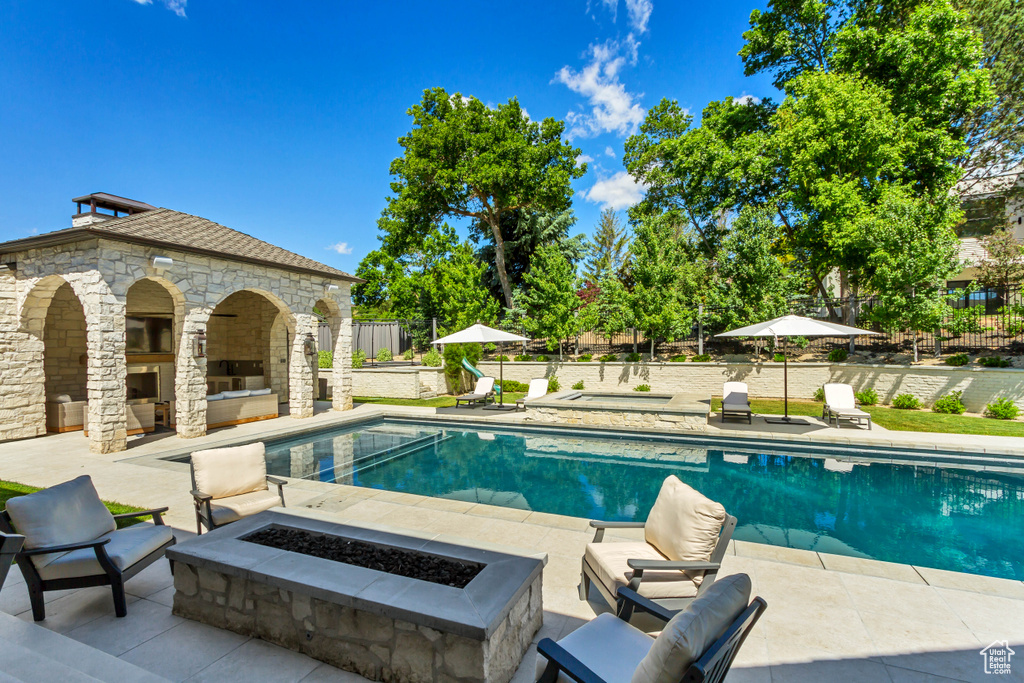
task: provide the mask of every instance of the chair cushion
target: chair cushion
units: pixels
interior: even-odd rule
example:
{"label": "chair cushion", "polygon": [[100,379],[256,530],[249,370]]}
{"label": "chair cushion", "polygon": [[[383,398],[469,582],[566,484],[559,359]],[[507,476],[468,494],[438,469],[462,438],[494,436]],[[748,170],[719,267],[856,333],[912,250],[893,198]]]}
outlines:
{"label": "chair cushion", "polygon": [[[102,536],[111,540],[104,547],[108,555],[116,566],[123,571],[132,566],[171,540],[173,536],[170,526],[141,523],[133,526],[111,532]],[[94,549],[88,548],[64,553],[43,567],[39,568],[40,577],[44,580],[100,575],[106,573],[98,562]]]}
{"label": "chair cushion", "polygon": [[[584,559],[596,572],[600,581],[615,596],[619,587],[625,587],[633,577],[633,572],[628,566],[627,561],[631,559],[640,560],[668,560],[647,542],[602,542],[588,544],[585,550]],[[638,592],[642,595],[653,599],[662,598],[683,598],[696,596],[697,587],[691,575],[677,570],[665,571],[645,571]]]}
{"label": "chair cushion", "polygon": [[256,396],[269,395],[273,389],[269,388],[262,388],[264,389],[249,390],[249,396]]}
{"label": "chair cushion", "polygon": [[[625,682],[631,678],[639,663],[648,653],[654,642],[653,638],[610,613],[603,613],[566,636],[558,644],[596,673],[600,678],[609,683]],[[539,680],[549,660],[538,653],[536,664],[536,675]],[[559,683],[567,683],[573,680],[560,671]]]}
{"label": "chair cushion", "polygon": [[[117,526],[113,517],[101,501],[88,475],[84,475],[70,481],[27,495],[8,499],[6,507],[16,532],[25,536],[25,548],[29,549],[90,541],[114,530]],[[33,557],[34,564],[38,567],[43,567],[60,557],[59,553]]]}
{"label": "chair cushion", "polygon": [[220,526],[263,511],[282,504],[281,499],[276,491],[262,490],[231,497],[218,499],[216,503],[211,503],[211,511],[214,524]]}
{"label": "chair cushion", "polygon": [[197,489],[218,499],[267,489],[265,450],[263,442],[240,446],[192,452],[191,460],[194,480]]}
{"label": "chair cushion", "polygon": [[632,676],[632,683],[678,683],[689,666],[703,655],[749,605],[751,586],[750,578],[745,574],[736,574],[716,581],[707,591],[669,621]]}
{"label": "chair cushion", "polygon": [[222,400],[226,397],[221,393],[211,394],[206,396],[206,401],[217,401]]}
{"label": "chair cushion", "polygon": [[231,391],[225,391],[221,393],[225,399],[236,398],[241,398],[250,396],[250,390],[235,390]]}
{"label": "chair cushion", "polygon": [[[708,561],[717,543],[727,513],[722,505],[707,498],[673,475],[666,478],[645,524],[645,539],[669,559],[677,561]],[[699,585],[703,578],[703,573],[694,575],[694,581]]]}

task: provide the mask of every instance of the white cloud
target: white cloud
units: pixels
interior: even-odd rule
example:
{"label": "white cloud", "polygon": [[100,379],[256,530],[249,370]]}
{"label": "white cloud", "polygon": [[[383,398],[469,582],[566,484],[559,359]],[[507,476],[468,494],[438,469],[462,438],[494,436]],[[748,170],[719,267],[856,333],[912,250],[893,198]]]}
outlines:
{"label": "white cloud", "polygon": [[595,160],[592,156],[585,154],[581,154],[576,157],[576,166],[580,166],[585,163],[591,163]]}
{"label": "white cloud", "polygon": [[576,71],[565,65],[556,75],[553,81],[564,84],[572,91],[587,98],[591,111],[569,111],[565,118],[570,125],[568,137],[589,137],[606,132],[612,132],[623,135],[635,133],[646,112],[635,100],[643,95],[628,92],[619,79],[621,69],[626,63],[635,64],[639,45],[630,34],[624,42],[608,41],[603,44],[592,44],[587,51],[591,61],[580,71]]}
{"label": "white cloud", "polygon": [[653,0],[625,0],[627,9],[630,26],[637,34],[642,34],[647,31],[649,21],[653,8]]}
{"label": "white cloud", "polygon": [[738,97],[733,98],[733,104],[741,105],[760,104],[761,98],[749,95],[745,95]]}
{"label": "white cloud", "polygon": [[341,242],[328,246],[327,249],[333,250],[339,254],[344,255],[348,255],[353,253],[353,248],[346,242]]}
{"label": "white cloud", "polygon": [[605,149],[604,154],[612,158],[616,158],[616,154],[614,150],[611,146],[607,146]]}
{"label": "white cloud", "polygon": [[633,178],[625,171],[621,171],[612,176],[598,181],[589,189],[582,193],[586,200],[600,205],[601,210],[610,208],[616,210],[627,208],[639,202],[643,197],[646,186],[635,182]]}
{"label": "white cloud", "polygon": [[[169,10],[176,14],[177,16],[185,18],[186,16],[186,10],[187,0],[161,0],[162,4]],[[133,0],[137,3],[143,5],[149,5],[153,4],[153,0]]]}

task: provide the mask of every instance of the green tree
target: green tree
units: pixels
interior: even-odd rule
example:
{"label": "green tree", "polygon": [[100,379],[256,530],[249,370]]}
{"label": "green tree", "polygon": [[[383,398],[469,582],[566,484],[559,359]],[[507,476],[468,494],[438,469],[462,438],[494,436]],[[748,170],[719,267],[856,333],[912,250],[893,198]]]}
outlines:
{"label": "green tree", "polygon": [[454,249],[448,259],[437,264],[434,268],[433,277],[423,281],[425,286],[431,287],[428,295],[436,304],[440,321],[439,330],[442,334],[449,334],[479,322],[489,325],[495,324],[501,306],[482,283],[486,265],[475,258],[474,251],[470,242],[463,242]]}
{"label": "green tree", "polygon": [[583,303],[577,293],[581,284],[573,266],[558,245],[545,245],[536,252],[532,268],[524,277],[525,288],[522,295],[522,303],[526,311],[524,322],[527,332],[533,336],[546,338],[548,349],[553,351],[557,347],[561,360],[563,352],[563,341],[580,332],[581,317],[577,314]]}
{"label": "green tree", "polygon": [[588,254],[584,266],[585,280],[590,283],[599,283],[606,275],[619,273],[621,269],[625,266],[628,253],[629,239],[626,228],[621,222],[615,209],[607,208],[601,214],[599,224],[587,246]]}
{"label": "green tree", "polygon": [[572,194],[571,181],[585,175],[586,165],[575,165],[580,151],[561,139],[565,124],[550,117],[537,124],[529,119],[515,98],[492,109],[476,98],[447,93],[442,87],[425,91],[421,102],[408,110],[414,127],[398,140],[405,152],[390,165],[392,194],[379,222],[386,251],[393,255],[409,252],[443,217],[462,217],[487,224],[493,236],[495,270],[501,284],[505,306],[511,306],[513,289],[506,270],[504,237],[501,228],[502,217],[513,210],[560,213],[569,207]]}
{"label": "green tree", "polygon": [[1004,297],[1010,287],[1021,283],[1024,279],[1024,247],[1009,230],[1004,228],[982,239],[981,244],[987,252],[987,256],[979,265],[979,274],[977,279],[985,286],[996,288]]}
{"label": "green tree", "polygon": [[774,74],[774,86],[782,90],[789,81],[801,74],[817,70],[829,70],[835,34],[848,12],[847,3],[835,0],[769,0],[766,10],[753,10],[750,17],[750,29],[742,35],[746,43],[739,53],[744,63],[747,77],[765,71]]}

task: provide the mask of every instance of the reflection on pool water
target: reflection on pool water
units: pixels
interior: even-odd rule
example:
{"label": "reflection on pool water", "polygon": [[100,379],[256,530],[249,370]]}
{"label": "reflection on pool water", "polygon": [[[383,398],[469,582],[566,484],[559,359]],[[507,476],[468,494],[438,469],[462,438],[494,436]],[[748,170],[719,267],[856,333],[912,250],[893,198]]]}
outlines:
{"label": "reflection on pool water", "polygon": [[1024,580],[1024,475],[923,465],[849,462],[823,450],[812,458],[802,444],[801,454],[787,453],[784,444],[724,451],[710,439],[697,446],[668,441],[566,435],[548,431],[507,433],[384,421],[374,426],[321,432],[267,445],[269,474],[305,478],[603,520],[644,520],[665,477],[673,473],[739,518],[735,539]]}

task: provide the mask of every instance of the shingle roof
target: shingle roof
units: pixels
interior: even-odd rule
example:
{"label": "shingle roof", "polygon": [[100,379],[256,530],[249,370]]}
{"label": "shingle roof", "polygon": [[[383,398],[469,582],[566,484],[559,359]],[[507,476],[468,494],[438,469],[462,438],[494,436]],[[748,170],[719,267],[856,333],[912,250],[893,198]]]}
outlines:
{"label": "shingle roof", "polygon": [[238,231],[200,217],[163,208],[111,219],[79,227],[74,227],[7,243],[0,244],[0,253],[26,249],[41,243],[50,244],[74,241],[94,236],[137,243],[151,244],[230,259],[257,263],[289,270],[319,274],[338,279],[362,282],[350,274],[286,250]]}

